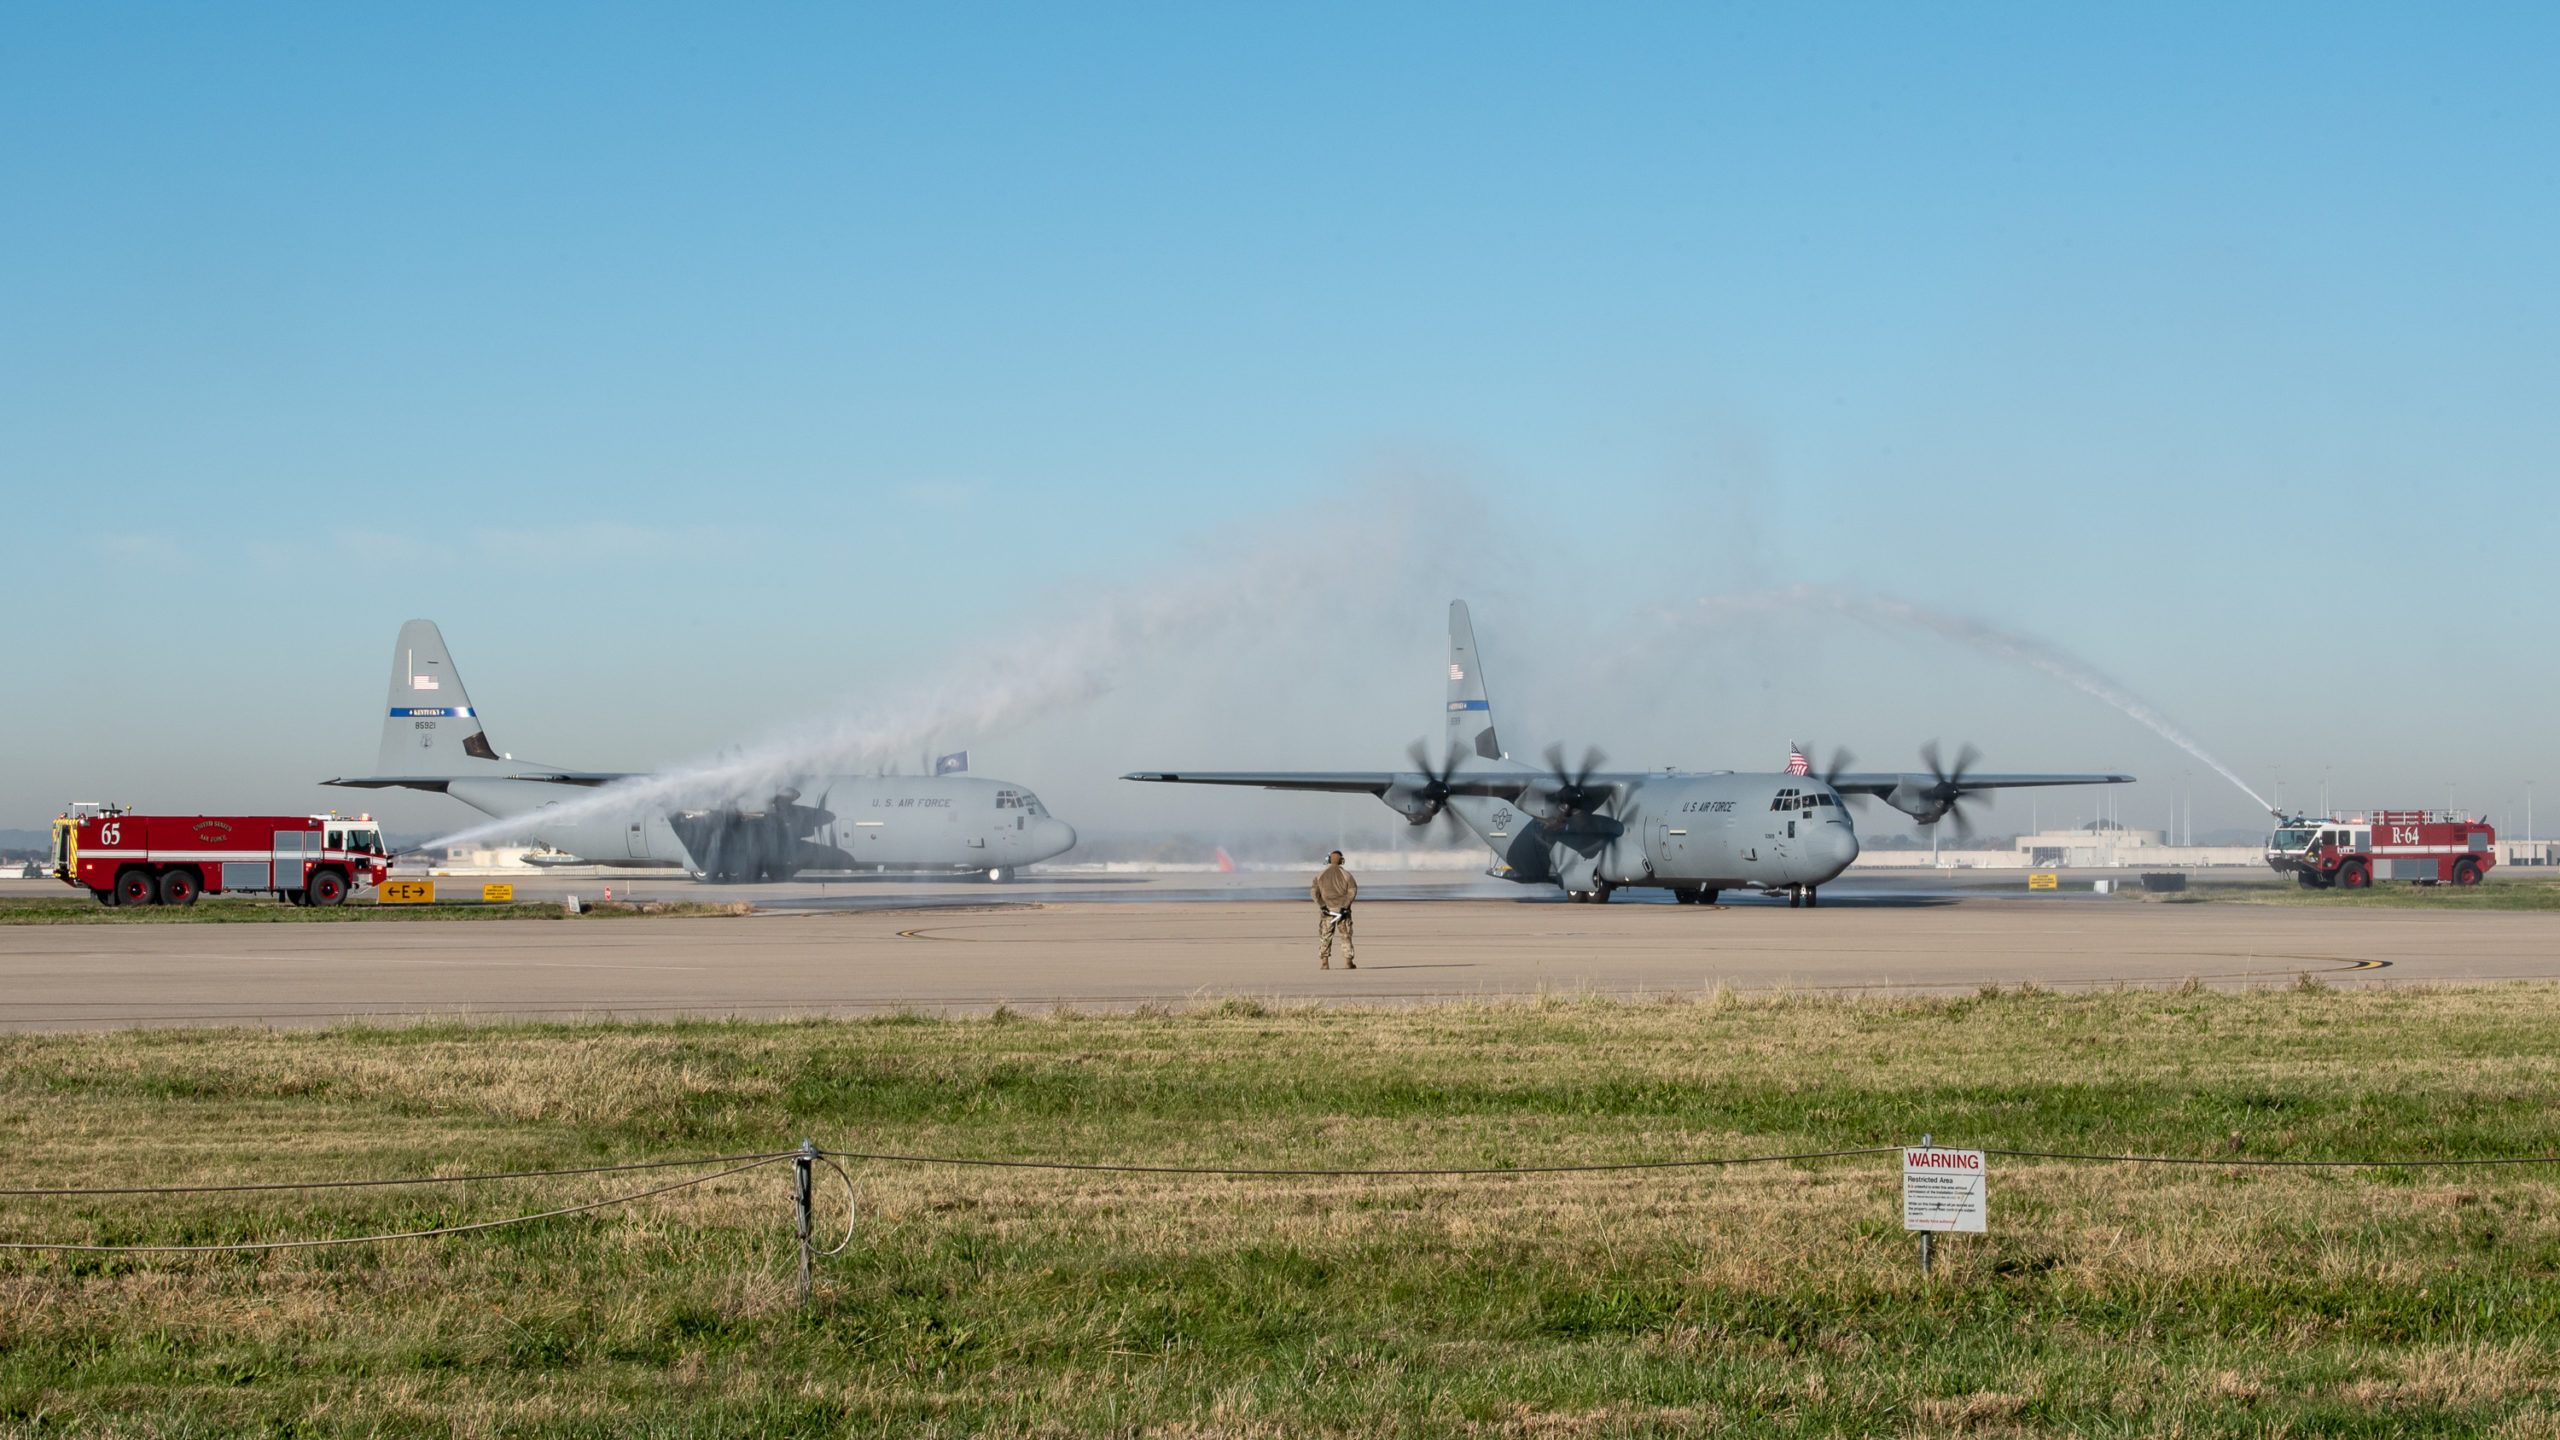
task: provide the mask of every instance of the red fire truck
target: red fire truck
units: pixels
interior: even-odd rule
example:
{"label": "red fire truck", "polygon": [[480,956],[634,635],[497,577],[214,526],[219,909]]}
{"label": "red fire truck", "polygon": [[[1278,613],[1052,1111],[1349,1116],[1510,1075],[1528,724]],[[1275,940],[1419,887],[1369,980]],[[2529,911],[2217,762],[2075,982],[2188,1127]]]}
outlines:
{"label": "red fire truck", "polygon": [[2364,815],[2309,818],[2298,815],[2282,822],[2267,844],[2266,859],[2278,873],[2293,873],[2304,888],[2364,889],[2378,880],[2405,880],[2428,884],[2477,885],[2495,863],[2495,830],[2486,820],[2446,811],[2385,811]]}
{"label": "red fire truck", "polygon": [[54,822],[50,872],[65,883],[88,889],[106,906],[190,905],[204,893],[273,892],[298,905],[335,906],[358,884],[381,884],[389,868],[379,827],[369,815],[241,816],[144,816],[116,806],[77,804]]}

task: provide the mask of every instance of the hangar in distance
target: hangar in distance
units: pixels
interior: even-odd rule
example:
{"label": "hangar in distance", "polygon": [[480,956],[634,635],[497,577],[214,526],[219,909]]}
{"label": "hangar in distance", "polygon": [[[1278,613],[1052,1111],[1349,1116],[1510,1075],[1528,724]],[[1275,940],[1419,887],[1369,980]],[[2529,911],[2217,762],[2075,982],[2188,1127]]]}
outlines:
{"label": "hangar in distance", "polygon": [[362,788],[403,788],[444,794],[494,818],[532,817],[522,834],[585,863],[621,867],[682,866],[704,880],[779,882],[806,871],[980,874],[998,882],[1073,847],[1077,835],[1024,785],[971,775],[897,776],[813,775],[740,803],[637,814],[585,815],[544,824],[537,812],[631,775],[567,769],[518,759],[493,747],[435,623],[421,619],[404,624],[396,641],[376,774],[322,782]]}
{"label": "hangar in distance", "polygon": [[1819,887],[1840,875],[1860,852],[1847,797],[1873,796],[1927,826],[1951,817],[1960,830],[1969,830],[1962,806],[1976,792],[2008,788],[2129,783],[2134,777],[2118,774],[1988,774],[1972,770],[1978,754],[1968,745],[1948,767],[1932,741],[1921,749],[1926,772],[1852,773],[1844,750],[1818,775],[1797,751],[1780,772],[1603,772],[1596,747],[1569,771],[1562,745],[1547,746],[1544,770],[1512,759],[1500,744],[1467,606],[1451,603],[1445,760],[1436,768],[1419,740],[1409,754],[1416,768],[1399,772],[1138,772],[1125,780],[1375,795],[1417,826],[1451,815],[1494,851],[1493,876],[1525,884],[1558,884],[1576,901],[1605,901],[1619,887],[1664,887],[1683,903],[1710,903],[1725,889],[1787,894],[1791,905],[1813,906]]}

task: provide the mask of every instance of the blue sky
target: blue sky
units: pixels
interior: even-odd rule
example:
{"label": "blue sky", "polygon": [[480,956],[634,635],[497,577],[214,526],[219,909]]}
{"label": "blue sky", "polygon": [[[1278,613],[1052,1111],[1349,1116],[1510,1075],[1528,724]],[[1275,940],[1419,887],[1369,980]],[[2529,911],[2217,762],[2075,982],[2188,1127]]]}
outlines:
{"label": "blue sky", "polygon": [[[1468,592],[1531,717],[1678,764],[1756,764],[1791,731],[1821,731],[1888,765],[1929,733],[1976,736],[1999,762],[2165,772],[2185,762],[2043,678],[1819,622],[1681,651],[1632,618],[1731,590],[1815,581],[1901,596],[2039,635],[2142,692],[2250,774],[2334,772],[2352,798],[2503,805],[2541,771],[2556,688],[2543,636],[2560,435],[2560,189],[2549,11],[2353,7],[1804,7],[991,7],[19,7],[0,19],[0,562],[11,576],[3,826],[100,793],[171,807],[306,804],[310,779],[366,766],[389,638],[409,615],[435,616],[513,748],[573,764],[662,765],[931,671],[940,659],[1072,608],[1097,587],[1172,586],[1229,546],[1330,551],[1344,531],[1424,519],[1390,616],[1336,613],[1329,634],[1201,637],[1234,664],[1192,712],[1136,678],[1094,714],[969,740],[1116,825],[1149,822],[1096,776],[1146,763],[1381,763],[1428,721],[1437,596]],[[1637,642],[1682,683],[1593,694],[1594,654]],[[1366,680],[1414,671],[1413,697]]]}

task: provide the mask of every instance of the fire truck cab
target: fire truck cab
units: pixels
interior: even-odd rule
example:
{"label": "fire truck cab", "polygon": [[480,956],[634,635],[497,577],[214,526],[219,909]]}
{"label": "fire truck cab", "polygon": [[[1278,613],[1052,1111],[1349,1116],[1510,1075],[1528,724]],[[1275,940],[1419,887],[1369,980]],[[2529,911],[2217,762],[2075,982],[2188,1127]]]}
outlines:
{"label": "fire truck cab", "polygon": [[49,871],[64,883],[90,890],[100,903],[111,906],[190,905],[203,893],[267,892],[299,905],[335,906],[359,884],[381,884],[390,865],[378,824],[369,815],[231,816],[145,816],[116,805],[74,804],[54,822]]}
{"label": "fire truck cab", "polygon": [[2278,873],[2291,873],[2304,888],[2362,889],[2380,880],[2401,880],[2427,884],[2478,885],[2495,863],[2495,829],[2486,820],[2448,811],[2380,811],[2365,815],[2311,818],[2298,815],[2281,823],[2268,842],[2265,858]]}

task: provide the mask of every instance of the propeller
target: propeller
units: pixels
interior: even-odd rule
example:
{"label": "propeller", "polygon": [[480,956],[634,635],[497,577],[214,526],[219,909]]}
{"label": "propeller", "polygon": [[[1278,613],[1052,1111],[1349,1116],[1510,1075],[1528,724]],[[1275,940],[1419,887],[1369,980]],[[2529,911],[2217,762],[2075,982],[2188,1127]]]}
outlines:
{"label": "propeller", "polygon": [[1558,821],[1597,810],[1618,796],[1618,786],[1591,787],[1590,779],[1606,761],[1606,755],[1596,746],[1587,747],[1578,768],[1568,772],[1565,765],[1565,752],[1561,743],[1550,743],[1543,753],[1554,781],[1546,798]]}
{"label": "propeller", "polygon": [[1450,781],[1460,767],[1463,753],[1452,747],[1443,765],[1435,768],[1431,762],[1427,746],[1419,737],[1408,746],[1407,756],[1425,779],[1421,786],[1398,787],[1410,803],[1395,806],[1407,816],[1409,824],[1417,827],[1444,819],[1455,829],[1459,823],[1445,805],[1451,794]]}
{"label": "propeller", "polygon": [[[1922,746],[1920,753],[1934,780],[1928,795],[1940,805],[1939,815],[1952,818],[1961,837],[1970,838],[1973,833],[1972,825],[1962,809],[1968,794],[1962,788],[1963,777],[1979,760],[1981,752],[1969,742],[1959,750],[1952,769],[1942,766],[1938,742],[1933,739]],[[1937,816],[1933,816],[1927,823],[1935,823]]]}
{"label": "propeller", "polygon": [[[1855,755],[1843,745],[1833,749],[1828,763],[1817,775],[1824,785],[1836,791],[1840,778],[1851,770],[1855,763]],[[1842,801],[1862,801],[1868,798],[1864,793],[1840,795]]]}
{"label": "propeller", "polygon": [[1850,770],[1855,762],[1855,755],[1845,747],[1835,747],[1828,763],[1822,772],[1821,777],[1826,786],[1836,786],[1839,777]]}

